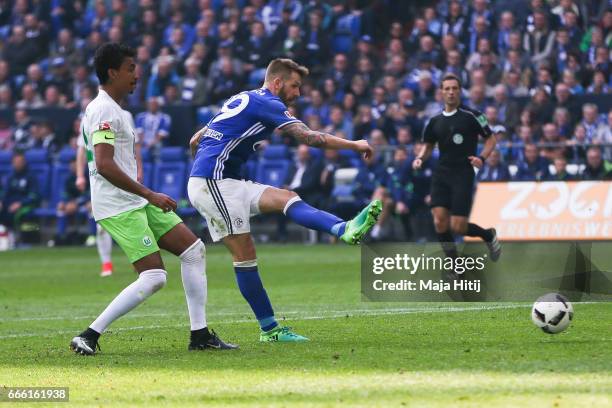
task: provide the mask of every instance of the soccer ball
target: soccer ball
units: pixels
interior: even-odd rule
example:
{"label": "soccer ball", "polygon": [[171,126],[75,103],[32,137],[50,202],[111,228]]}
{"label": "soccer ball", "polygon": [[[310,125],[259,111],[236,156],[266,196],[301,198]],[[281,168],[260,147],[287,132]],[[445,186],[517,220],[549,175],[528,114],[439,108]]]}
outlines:
{"label": "soccer ball", "polygon": [[532,308],[531,315],[533,323],[545,332],[549,334],[554,334],[562,332],[569,326],[574,314],[572,304],[563,296],[557,293],[549,293],[537,299]]}

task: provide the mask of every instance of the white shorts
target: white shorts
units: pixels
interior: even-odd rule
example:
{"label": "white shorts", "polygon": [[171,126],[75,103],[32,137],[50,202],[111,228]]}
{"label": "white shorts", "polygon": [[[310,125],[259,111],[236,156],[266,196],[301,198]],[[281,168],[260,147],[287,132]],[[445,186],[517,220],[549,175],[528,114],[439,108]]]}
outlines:
{"label": "white shorts", "polygon": [[190,177],[187,186],[188,196],[193,207],[206,219],[212,239],[216,242],[229,235],[241,234],[250,232],[250,217],[259,214],[259,201],[262,194],[269,186],[250,181],[231,179],[214,180],[200,177]]}

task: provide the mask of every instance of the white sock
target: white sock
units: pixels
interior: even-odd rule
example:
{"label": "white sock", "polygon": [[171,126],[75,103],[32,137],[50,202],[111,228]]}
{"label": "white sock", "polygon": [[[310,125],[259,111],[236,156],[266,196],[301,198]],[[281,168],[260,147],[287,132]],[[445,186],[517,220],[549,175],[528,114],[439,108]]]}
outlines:
{"label": "white sock", "polygon": [[98,225],[96,229],[96,233],[97,239],[96,238],[97,248],[100,259],[103,264],[111,261],[112,245],[112,239],[109,233],[102,228]]}
{"label": "white sock", "polygon": [[207,285],[205,255],[205,247],[202,241],[199,239],[180,255],[181,263],[181,275],[190,318],[191,330],[198,330],[207,327],[205,307],[207,300]]}
{"label": "white sock", "polygon": [[141,272],[137,280],[124,289],[107,307],[89,327],[99,333],[101,333],[114,321],[136,307],[146,299],[165,285],[167,274],[165,270],[159,269],[152,269]]}

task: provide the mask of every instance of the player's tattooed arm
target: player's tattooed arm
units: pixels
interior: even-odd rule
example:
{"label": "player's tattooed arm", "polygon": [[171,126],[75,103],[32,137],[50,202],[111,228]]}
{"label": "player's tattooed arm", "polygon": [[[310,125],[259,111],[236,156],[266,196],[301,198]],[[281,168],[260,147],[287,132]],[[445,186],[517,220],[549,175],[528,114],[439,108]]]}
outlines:
{"label": "player's tattooed arm", "polygon": [[282,128],[282,134],[290,136],[296,139],[301,143],[315,147],[326,147],[328,138],[333,137],[332,135],[322,132],[312,130],[302,122],[294,122]]}
{"label": "player's tattooed arm", "polygon": [[301,122],[296,122],[285,126],[280,130],[284,135],[288,135],[295,138],[301,143],[311,146],[322,148],[338,150],[345,149],[353,150],[365,156],[363,157],[369,157],[374,154],[373,149],[366,140],[361,140],[353,141],[340,138],[324,132],[313,131]]}

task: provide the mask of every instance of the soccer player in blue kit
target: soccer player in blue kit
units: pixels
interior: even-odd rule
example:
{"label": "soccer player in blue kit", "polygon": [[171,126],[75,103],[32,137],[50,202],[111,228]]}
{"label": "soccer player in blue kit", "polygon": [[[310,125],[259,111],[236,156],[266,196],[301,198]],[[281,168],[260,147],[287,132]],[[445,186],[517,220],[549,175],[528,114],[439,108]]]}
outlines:
{"label": "soccer player in blue kit", "polygon": [[308,69],[289,59],[274,59],[267,67],[263,88],[239,93],[228,99],[220,110],[203,129],[194,134],[190,141],[190,147],[195,158],[188,185],[188,193],[191,203],[207,221],[212,239],[216,241],[222,240],[233,256],[233,264],[239,289],[251,307],[261,327],[260,342],[285,342],[308,341],[306,337],[296,334],[287,327],[280,327],[275,319],[273,308],[259,276],[255,247],[250,232],[250,217],[262,213],[282,212],[296,223],[311,229],[329,233],[352,245],[357,244],[375,223],[383,207],[379,200],[374,200],[354,218],[347,222],[333,215],[307,205],[295,192],[240,179],[240,167],[254,151],[257,144],[275,129],[310,146],[331,149],[348,149],[356,151],[367,157],[373,155],[373,150],[366,140],[350,141],[322,132],[312,130],[289,113],[286,105],[295,101],[299,97],[302,80],[308,73]]}

